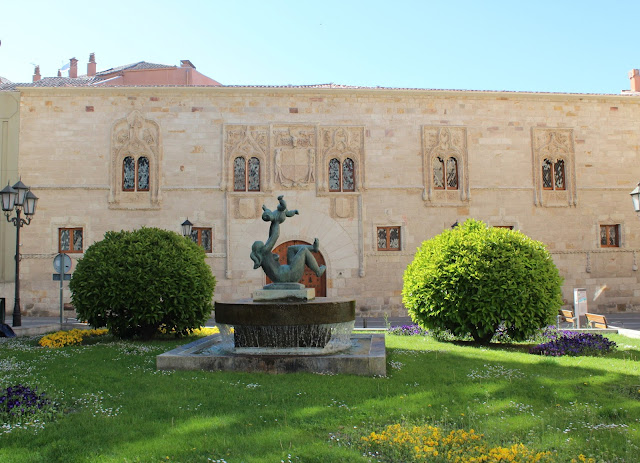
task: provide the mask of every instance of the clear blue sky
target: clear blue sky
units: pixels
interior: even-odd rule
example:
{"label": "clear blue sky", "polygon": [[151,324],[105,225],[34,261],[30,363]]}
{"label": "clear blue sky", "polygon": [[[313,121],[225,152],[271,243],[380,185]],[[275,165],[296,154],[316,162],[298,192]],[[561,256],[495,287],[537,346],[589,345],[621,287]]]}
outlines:
{"label": "clear blue sky", "polygon": [[70,0],[55,1],[2,1],[0,8],[0,75],[14,82],[30,82],[35,63],[40,65],[42,76],[53,76],[72,57],[79,59],[79,73],[84,74],[89,54],[95,52],[99,70],[140,61],[177,65],[181,59],[190,59],[200,72],[228,85],[295,85],[329,83],[370,86],[453,89],[613,93],[629,88],[628,70],[640,67],[639,7],[638,0],[581,1],[565,0],[527,2],[486,0],[396,1],[212,0],[139,0],[94,2]]}

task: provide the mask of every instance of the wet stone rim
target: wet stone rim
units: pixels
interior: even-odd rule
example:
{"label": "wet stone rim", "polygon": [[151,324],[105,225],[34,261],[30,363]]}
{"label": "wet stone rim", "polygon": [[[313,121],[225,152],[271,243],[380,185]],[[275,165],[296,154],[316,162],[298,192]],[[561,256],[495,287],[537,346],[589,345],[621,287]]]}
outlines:
{"label": "wet stone rim", "polygon": [[355,320],[355,300],[319,297],[307,302],[264,301],[253,301],[249,299],[230,302],[215,302],[215,322],[230,325],[267,326],[284,326],[330,324],[349,322]]}

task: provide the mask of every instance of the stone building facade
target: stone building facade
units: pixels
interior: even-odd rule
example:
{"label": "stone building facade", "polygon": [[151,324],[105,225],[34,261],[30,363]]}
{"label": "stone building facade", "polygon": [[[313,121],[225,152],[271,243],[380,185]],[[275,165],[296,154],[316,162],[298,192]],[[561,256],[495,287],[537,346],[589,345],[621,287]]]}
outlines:
{"label": "stone building facade", "polygon": [[[261,206],[275,207],[277,195],[284,194],[290,208],[301,210],[282,226],[280,242],[320,240],[320,251],[328,268],[325,283],[327,296],[354,297],[361,316],[405,315],[401,300],[402,274],[421,242],[470,217],[494,226],[509,226],[547,244],[564,279],[563,297],[571,305],[574,287],[587,288],[590,312],[640,311],[640,290],[637,267],[640,223],[628,195],[639,180],[640,100],[636,95],[603,95],[353,88],[334,86],[290,87],[214,87],[20,88],[19,171],[40,199],[33,223],[22,231],[22,306],[26,314],[56,315],[59,283],[52,281],[52,258],[63,249],[75,260],[107,231],[152,226],[178,231],[186,217],[197,227],[196,239],[208,249],[207,260],[217,280],[216,301],[246,297],[266,282],[261,269],[255,270],[249,257],[251,242],[266,239],[268,227],[261,219]],[[10,298],[10,284],[5,284],[0,295]]]}

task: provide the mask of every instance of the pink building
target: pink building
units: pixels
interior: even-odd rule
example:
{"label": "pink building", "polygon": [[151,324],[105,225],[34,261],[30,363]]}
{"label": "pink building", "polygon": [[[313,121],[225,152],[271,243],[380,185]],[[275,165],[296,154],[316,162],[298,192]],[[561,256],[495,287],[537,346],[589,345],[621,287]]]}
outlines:
{"label": "pink building", "polygon": [[91,53],[87,65],[87,71],[85,75],[78,75],[78,62],[77,58],[71,58],[68,68],[68,77],[63,77],[60,69],[57,77],[42,77],[40,73],[40,67],[36,65],[31,86],[62,87],[67,86],[221,86],[222,84],[198,72],[193,64],[188,60],[181,60],[179,67],[175,66],[151,63],[143,61],[113,68],[98,72],[94,53]]}

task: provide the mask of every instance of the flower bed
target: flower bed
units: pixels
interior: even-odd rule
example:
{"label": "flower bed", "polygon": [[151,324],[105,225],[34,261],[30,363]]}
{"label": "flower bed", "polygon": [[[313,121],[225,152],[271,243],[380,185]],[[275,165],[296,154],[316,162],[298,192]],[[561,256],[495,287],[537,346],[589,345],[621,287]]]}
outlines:
{"label": "flower bed", "polygon": [[410,325],[397,326],[388,328],[387,332],[390,334],[408,336],[423,335],[427,335],[428,331],[418,325],[414,324]]}
{"label": "flower bed", "polygon": [[604,355],[615,350],[617,346],[616,343],[599,334],[582,332],[562,331],[557,338],[547,342],[536,345],[529,350],[530,354],[535,354],[549,356],[571,356],[592,355],[590,356]]}
{"label": "flower bed", "polygon": [[84,339],[93,336],[98,336],[107,334],[108,330],[106,329],[91,329],[87,330],[75,329],[67,331],[60,331],[43,336],[39,342],[40,346],[52,348],[64,347],[70,345],[81,344]]}
{"label": "flower bed", "polygon": [[393,424],[388,426],[380,432],[372,432],[360,439],[360,446],[366,455],[373,457],[382,462],[465,462],[499,463],[503,462],[530,463],[550,463],[555,461],[551,452],[536,452],[529,449],[524,444],[517,444],[507,447],[492,447],[485,442],[482,434],[478,434],[474,431],[456,430],[446,432],[437,427],[428,425],[414,426],[399,424]]}
{"label": "flower bed", "polygon": [[33,425],[43,421],[45,419],[54,417],[57,413],[57,407],[52,401],[48,399],[44,393],[38,393],[37,388],[32,388],[21,384],[17,384],[6,388],[0,391],[0,422],[2,425],[2,433],[8,432],[12,429],[12,425],[18,425],[22,424]]}

